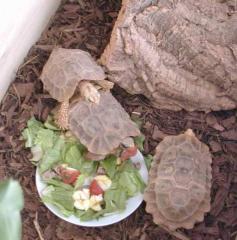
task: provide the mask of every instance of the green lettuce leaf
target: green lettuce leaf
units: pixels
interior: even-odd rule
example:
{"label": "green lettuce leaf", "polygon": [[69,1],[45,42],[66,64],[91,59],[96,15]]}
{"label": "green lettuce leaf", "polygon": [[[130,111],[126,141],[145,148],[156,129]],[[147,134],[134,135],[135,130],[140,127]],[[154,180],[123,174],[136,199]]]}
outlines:
{"label": "green lettuce leaf", "polygon": [[84,183],[87,176],[88,175],[82,174],[80,174],[77,179],[74,186],[74,189],[77,189],[83,186]]}
{"label": "green lettuce leaf", "polygon": [[123,189],[124,189],[128,196],[131,197],[135,195],[135,194],[139,192],[143,192],[146,185],[145,184],[138,170],[132,165],[131,161],[127,161],[122,164],[119,170],[118,179],[119,186]]}
{"label": "green lettuce leaf", "polygon": [[65,143],[62,149],[61,156],[63,160],[63,163],[65,161],[68,150],[74,145],[75,145],[75,142],[73,141],[68,141],[67,137],[66,139],[65,137]]}
{"label": "green lettuce leaf", "polygon": [[44,124],[45,128],[57,131],[61,131],[60,130],[55,123],[52,116],[49,115],[45,123]]}
{"label": "green lettuce leaf", "polygon": [[149,154],[150,155],[144,156],[144,160],[147,168],[149,170],[151,166],[151,164],[153,160],[153,156]]}
{"label": "green lettuce leaf", "polygon": [[54,146],[50,149],[47,150],[43,156],[41,160],[39,165],[39,169],[41,174],[48,170],[52,167],[57,163],[58,163],[62,160],[61,157],[61,150],[64,144],[64,138],[65,137],[61,136],[57,138],[55,144],[54,142]]}
{"label": "green lettuce leaf", "polygon": [[140,151],[144,151],[144,146],[145,136],[142,134],[134,138],[134,142],[137,147]]}
{"label": "green lettuce leaf", "polygon": [[47,151],[47,149],[51,149],[53,146],[55,142],[57,137],[55,133],[51,130],[47,129],[40,129],[37,134],[36,138],[35,139],[35,145],[41,146],[41,147],[43,151]]}
{"label": "green lettuce leaf", "polygon": [[80,143],[79,142],[77,139],[76,142],[78,148],[82,155],[87,151],[87,148],[83,145]]}
{"label": "green lettuce leaf", "polygon": [[61,180],[55,179],[49,179],[44,182],[46,183],[48,183],[46,184],[51,185],[55,187],[59,187],[66,190],[73,191],[74,188],[70,185],[68,184],[63,183]]}
{"label": "green lettuce leaf", "polygon": [[73,141],[68,141],[64,146],[62,152],[62,156],[63,162],[68,164],[71,167],[77,169],[83,174],[90,175],[96,172],[97,166],[98,168],[98,163],[94,161],[88,160],[85,159],[82,154],[83,154],[84,150],[84,146],[77,142]]}
{"label": "green lettuce leaf", "polygon": [[81,221],[89,221],[95,219],[97,219],[104,214],[104,210],[98,211],[98,212],[91,210],[93,209],[89,209],[86,211],[76,210],[75,212],[75,216],[79,217]]}
{"label": "green lettuce leaf", "polygon": [[56,206],[60,211],[63,215],[68,216],[72,215],[74,212],[74,201],[72,197],[73,193],[73,190],[66,190],[65,188],[53,186],[51,185],[44,190],[43,193],[42,199],[44,203],[49,203]]}
{"label": "green lettuce leaf", "polygon": [[129,197],[130,196],[134,196],[139,190],[139,189],[136,179],[134,178],[134,174],[130,175],[132,174],[129,172],[125,172],[121,173],[119,180],[119,183],[122,189],[123,188],[125,190]]}
{"label": "green lettuce leaf", "polygon": [[[84,215],[82,214],[85,214],[85,211],[83,210],[75,209],[74,215],[79,218],[82,218],[80,217]],[[80,220],[81,220],[82,219],[80,219]]]}
{"label": "green lettuce leaf", "polygon": [[84,159],[81,164],[80,167],[80,172],[83,174],[89,175],[93,175],[96,171],[98,167],[99,163],[95,161],[87,160]]}
{"label": "green lettuce leaf", "polygon": [[43,150],[41,146],[37,145],[36,145],[32,147],[31,148],[31,152],[33,156],[31,160],[30,158],[30,161],[33,162],[37,163],[41,160],[44,153],[43,154]]}
{"label": "green lettuce leaf", "polygon": [[117,170],[116,171],[117,165],[116,166],[117,157],[115,156],[111,155],[107,157],[107,158],[100,162],[101,165],[105,170],[108,176],[112,179],[113,179],[115,175]]}
{"label": "green lettuce leaf", "polygon": [[127,160],[125,161],[120,165],[119,165],[118,169],[118,173],[120,173],[126,171],[131,171],[131,172],[135,170],[137,171],[137,168],[136,170],[131,161],[132,160]]}
{"label": "green lettuce leaf", "polygon": [[81,154],[82,156],[85,152],[86,151],[87,151],[86,147],[79,142],[78,139],[76,139],[70,132],[66,132],[68,133],[65,133],[65,141],[67,146],[65,150],[66,151],[73,145],[77,145],[77,147]]}
{"label": "green lettuce leaf", "polygon": [[68,164],[70,167],[80,170],[80,167],[82,163],[83,159],[83,158],[79,149],[77,145],[78,144],[71,144],[67,146],[68,148],[65,153],[64,160],[64,162]]}
{"label": "green lettuce leaf", "polygon": [[26,141],[25,146],[25,147],[29,148],[35,145],[35,140],[39,131],[42,129],[43,129],[43,124],[35,119],[33,116],[27,123],[27,128],[24,129],[22,133],[23,139]]}
{"label": "green lettuce leaf", "polygon": [[108,190],[106,190],[104,195],[105,207],[107,213],[117,211],[121,211],[125,209],[126,207],[127,195],[125,191],[121,188],[114,189],[112,188]]}

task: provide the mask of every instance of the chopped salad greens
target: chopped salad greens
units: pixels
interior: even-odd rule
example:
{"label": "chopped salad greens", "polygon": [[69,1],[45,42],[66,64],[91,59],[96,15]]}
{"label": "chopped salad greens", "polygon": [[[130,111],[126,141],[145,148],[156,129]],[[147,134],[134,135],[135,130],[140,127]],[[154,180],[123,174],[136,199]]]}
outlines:
{"label": "chopped salad greens", "polygon": [[[129,158],[136,153],[136,148],[120,149],[116,155],[111,154],[103,160],[98,162],[85,159],[86,148],[68,132],[63,132],[59,130],[53,122],[53,119],[49,117],[44,124],[32,118],[28,121],[27,126],[22,133],[26,148],[31,148],[33,157],[30,161],[37,166],[41,177],[47,186],[42,193],[42,198],[43,202],[52,204],[58,208],[64,216],[76,215],[82,221],[86,221],[98,218],[106,214],[123,211],[126,207],[126,201],[131,197],[144,190],[145,184],[138,170],[134,165]],[[137,139],[139,149],[141,149],[144,138]],[[150,165],[151,159],[147,159],[147,166]]]}

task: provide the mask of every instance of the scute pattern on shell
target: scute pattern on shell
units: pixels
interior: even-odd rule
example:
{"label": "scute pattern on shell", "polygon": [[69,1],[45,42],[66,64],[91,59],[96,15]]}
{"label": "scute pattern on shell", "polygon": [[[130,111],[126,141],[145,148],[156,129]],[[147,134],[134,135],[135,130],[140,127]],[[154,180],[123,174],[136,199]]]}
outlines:
{"label": "scute pattern on shell", "polygon": [[71,49],[55,48],[52,52],[47,62],[44,67],[40,78],[44,84],[45,89],[51,94],[51,96],[60,102],[66,101],[72,97],[78,84],[82,80],[101,80],[105,79],[105,75],[103,69],[95,61],[90,54],[84,51],[77,49]]}
{"label": "scute pattern on shell", "polygon": [[144,198],[147,204],[146,211],[153,215],[154,222],[162,226],[168,227],[172,231],[181,227],[188,229],[193,228],[194,224],[203,220],[204,216],[204,213],[210,210],[211,169],[211,155],[207,146],[199,141],[190,129],[184,133],[177,136],[168,136],[157,146],[154,158],[149,174],[149,182],[144,194]]}
{"label": "scute pattern on shell", "polygon": [[96,154],[102,154],[106,155],[119,146],[122,140],[130,136],[137,136],[141,133],[138,128],[134,122],[132,122],[127,113],[112,95],[110,92],[101,92],[100,102],[99,104],[95,104],[88,101],[82,100],[72,107],[69,112],[69,128],[75,136],[79,139],[81,143],[85,145],[90,152]]}

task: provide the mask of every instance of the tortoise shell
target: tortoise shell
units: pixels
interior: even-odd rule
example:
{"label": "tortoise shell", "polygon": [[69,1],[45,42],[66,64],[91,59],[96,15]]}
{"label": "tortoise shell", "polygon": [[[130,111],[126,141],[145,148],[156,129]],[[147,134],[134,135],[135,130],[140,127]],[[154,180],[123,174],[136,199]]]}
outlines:
{"label": "tortoise shell", "polygon": [[193,228],[194,224],[203,220],[205,212],[209,212],[210,208],[211,170],[211,164],[212,160],[211,155],[207,146],[199,141],[195,136],[193,132],[189,129],[183,134],[176,136],[171,136],[165,137],[163,141],[157,146],[154,158],[149,174],[149,182],[144,194],[144,198],[147,204],[146,211],[152,214],[155,223],[168,227],[171,231],[181,227],[188,229]]}
{"label": "tortoise shell", "polygon": [[105,77],[104,71],[87,52],[77,49],[71,49],[55,48],[52,52],[48,60],[43,69],[42,73],[40,77],[43,83],[46,90],[50,93],[52,97],[61,102],[69,100],[73,95],[79,82],[82,80],[103,80]]}
{"label": "tortoise shell", "polygon": [[112,95],[110,92],[105,92],[101,91],[100,93],[101,95],[99,104],[92,103],[86,100],[82,100],[75,104],[69,111],[69,128],[74,135],[78,138],[81,143],[87,147],[88,151],[95,154],[106,155],[110,153],[119,146],[123,139],[132,136],[132,137],[140,135],[140,131],[135,123],[132,121],[127,113]]}

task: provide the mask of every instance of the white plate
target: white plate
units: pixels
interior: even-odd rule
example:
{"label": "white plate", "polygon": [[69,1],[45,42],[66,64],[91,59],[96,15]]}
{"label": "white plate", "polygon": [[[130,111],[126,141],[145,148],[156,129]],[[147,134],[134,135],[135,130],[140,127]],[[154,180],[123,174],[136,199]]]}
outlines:
{"label": "white plate", "polygon": [[[114,213],[110,215],[102,217],[101,216],[98,220],[84,221],[79,221],[81,220],[73,215],[69,216],[71,217],[66,217],[54,206],[50,204],[46,203],[45,204],[47,208],[57,216],[62,219],[66,221],[77,225],[89,227],[98,227],[110,225],[118,222],[126,218],[131,214],[139,207],[143,200],[143,194],[140,193],[135,196],[127,200],[127,205],[126,209],[122,212],[118,213]],[[131,158],[131,159],[133,163],[140,163],[141,167],[139,171],[145,183],[147,183],[148,179],[148,172],[142,155],[139,151],[135,156]],[[40,198],[42,195],[42,191],[46,186],[46,184],[42,182],[41,178],[37,170],[36,173],[36,185]]]}

